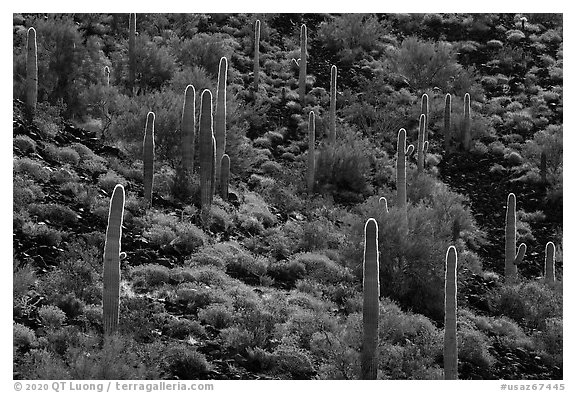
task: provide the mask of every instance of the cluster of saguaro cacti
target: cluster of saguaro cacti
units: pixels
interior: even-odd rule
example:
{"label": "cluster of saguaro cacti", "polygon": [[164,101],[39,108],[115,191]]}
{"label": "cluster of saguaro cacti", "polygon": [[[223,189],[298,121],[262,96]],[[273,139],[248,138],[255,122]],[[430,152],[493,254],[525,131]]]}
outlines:
{"label": "cluster of saguaro cacti", "polygon": [[397,145],[397,152],[396,175],[397,198],[396,203],[397,206],[404,211],[403,218],[403,226],[407,228],[407,209],[406,186],[406,156],[412,154],[414,147],[411,143],[407,148],[406,145],[406,129],[402,128],[398,131]]}
{"label": "cluster of saguaro cacti", "polygon": [[308,133],[309,141],[307,161],[307,189],[309,193],[312,193],[313,191],[315,179],[315,115],[313,111],[310,111],[309,115],[308,128]]}
{"label": "cluster of saguaro cacti", "polygon": [[337,67],[334,65],[332,65],[331,70],[330,93],[329,121],[329,126],[330,134],[329,139],[330,143],[334,144],[336,140],[336,108],[337,86]]}
{"label": "cluster of saguaro cacti", "polygon": [[555,245],[551,242],[547,242],[545,250],[545,281],[547,284],[551,284],[555,283]]}
{"label": "cluster of saguaro cacti", "polygon": [[471,118],[470,97],[469,93],[466,93],[464,99],[464,114],[462,134],[462,145],[465,151],[469,151],[471,147]]}
{"label": "cluster of saguaro cacti", "polygon": [[215,140],[213,132],[212,105],[212,93],[206,88],[202,93],[201,98],[199,124],[198,149],[200,169],[200,181],[201,207],[203,214],[203,218],[206,219],[211,206],[214,175],[215,146]]}
{"label": "cluster of saguaro cacti", "polygon": [[26,68],[26,107],[29,115],[32,117],[36,110],[38,91],[38,74],[37,51],[36,30],[32,27],[30,27],[27,32],[27,45]]}
{"label": "cluster of saguaro cacti", "polygon": [[144,136],[143,145],[143,169],[144,191],[144,197],[149,206],[152,204],[154,170],[155,143],[154,140],[154,127],[155,115],[153,112],[149,112],[147,116]]}
{"label": "cluster of saguaro cacti", "polygon": [[217,91],[217,99],[215,111],[214,128],[214,133],[216,145],[216,152],[215,159],[216,165],[214,166],[215,178],[214,187],[219,183],[220,175],[220,171],[215,169],[220,168],[222,157],[225,151],[226,143],[226,92],[227,70],[228,65],[226,57],[222,57],[220,60],[219,67]]}
{"label": "cluster of saguaro cacti", "polygon": [[195,89],[193,85],[188,85],[185,90],[184,102],[181,123],[181,142],[182,164],[182,168],[188,179],[188,175],[193,174],[194,164],[195,132],[196,125],[195,116]]}
{"label": "cluster of saguaro cacti", "polygon": [[444,376],[446,380],[453,380],[458,379],[457,332],[457,276],[457,254],[455,246],[450,246],[447,251],[446,255],[445,274],[445,308],[444,331]]}
{"label": "cluster of saguaro cacti", "polygon": [[301,27],[300,44],[301,47],[300,52],[300,58],[298,63],[299,67],[299,95],[300,103],[303,108],[305,104],[306,84],[307,62],[307,30],[306,25],[303,24]]}
{"label": "cluster of saguaro cacti", "polygon": [[378,226],[375,219],[371,218],[366,221],[364,230],[365,234],[364,249],[363,276],[363,338],[361,354],[361,379],[377,379],[377,371],[378,359],[377,355],[378,341],[379,301],[380,290],[379,275],[378,231]]}
{"label": "cluster of saguaro cacti", "polygon": [[450,148],[451,134],[451,95],[447,93],[445,97],[444,116],[444,143],[445,151],[448,152]]}
{"label": "cluster of saguaro cacti", "polygon": [[260,20],[256,20],[255,24],[254,45],[254,67],[253,71],[254,75],[254,87],[255,91],[258,91],[259,83],[259,74],[260,70],[259,57],[260,32]]}
{"label": "cluster of saguaro cacti", "polygon": [[509,193],[507,201],[507,205],[505,229],[505,277],[507,282],[515,282],[517,278],[517,266],[521,263],[526,251],[526,243],[521,243],[516,252],[516,197],[514,193]]}
{"label": "cluster of saguaro cacti", "polygon": [[121,252],[121,238],[125,196],[124,187],[118,183],[114,189],[110,202],[109,212],[104,251],[103,264],[103,319],[104,333],[107,336],[115,332],[117,328],[119,317],[120,268]]}
{"label": "cluster of saguaro cacti", "polygon": [[135,47],[136,25],[136,13],[130,13],[129,20],[129,30],[128,53],[129,60],[128,81],[129,89],[131,94],[133,94],[135,87],[136,62],[135,53]]}

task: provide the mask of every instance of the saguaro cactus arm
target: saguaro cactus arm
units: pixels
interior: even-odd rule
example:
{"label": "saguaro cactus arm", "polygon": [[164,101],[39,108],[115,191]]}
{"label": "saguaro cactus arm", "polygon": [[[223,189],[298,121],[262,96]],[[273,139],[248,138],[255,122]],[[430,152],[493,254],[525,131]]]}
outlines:
{"label": "saguaro cactus arm", "polygon": [[121,248],[121,238],[125,196],[124,187],[118,183],[114,189],[110,202],[108,221],[104,250],[103,265],[103,322],[105,335],[109,335],[115,332],[117,328],[119,317],[120,268]]}
{"label": "saguaro cactus arm", "polygon": [[425,160],[424,156],[425,134],[425,130],[426,116],[423,114],[421,114],[419,120],[418,145],[417,143],[418,148],[417,155],[417,173],[419,174],[423,172],[424,168],[424,160]]}
{"label": "saguaro cactus arm", "polygon": [[387,213],[389,213],[388,205],[387,200],[385,197],[380,197],[379,200],[379,206],[381,206],[382,207],[384,212]]}
{"label": "saguaro cactus arm", "polygon": [[448,151],[450,147],[451,135],[451,94],[446,94],[445,98],[444,117],[444,146],[446,151]]}
{"label": "saguaro cactus arm", "polygon": [[32,27],[30,27],[27,32],[27,45],[26,68],[26,106],[30,116],[33,116],[36,110],[38,91],[38,75],[37,52],[36,30]]}
{"label": "saguaro cactus arm", "polygon": [[153,112],[149,112],[147,116],[145,130],[143,145],[143,167],[144,189],[144,197],[150,205],[152,202],[153,181],[154,175],[154,151],[155,147],[154,136],[154,127],[155,115]]}
{"label": "saguaro cactus arm", "polygon": [[[226,144],[226,87],[228,63],[226,57],[221,57],[219,65],[217,97],[214,124],[214,130],[216,145],[216,150],[215,161],[219,166],[223,153],[224,155]],[[214,187],[218,183],[219,177],[219,171],[216,171]]]}
{"label": "saguaro cactus arm", "polygon": [[424,141],[428,141],[428,134],[429,114],[429,107],[428,96],[425,92],[422,96],[421,101],[421,114],[425,115],[424,134]]}
{"label": "saguaro cactus arm", "polygon": [[299,62],[299,66],[300,70],[299,75],[299,93],[301,106],[304,107],[305,103],[306,87],[307,59],[307,30],[304,24],[301,27],[301,33],[300,38],[301,50]]}
{"label": "saguaro cactus arm", "polygon": [[470,97],[469,93],[466,93],[464,99],[464,118],[462,142],[465,151],[469,151],[471,147],[471,116],[470,101]]}
{"label": "saguaro cactus arm", "polygon": [[195,130],[196,129],[195,112],[195,89],[193,85],[188,85],[185,90],[185,94],[181,122],[181,138],[182,166],[185,172],[190,174],[193,173],[194,167]]}
{"label": "saguaro cactus arm", "polygon": [[336,138],[336,107],[337,85],[337,67],[334,65],[332,65],[331,70],[330,96],[329,120],[330,132],[330,142],[335,144]]}
{"label": "saguaro cactus arm", "polygon": [[378,360],[377,356],[378,340],[379,304],[380,287],[379,278],[378,228],[376,220],[371,218],[366,222],[364,230],[365,234],[364,251],[363,276],[363,339],[361,357],[361,379],[377,379],[377,370]]}
{"label": "saguaro cactus arm", "polygon": [[456,277],[457,267],[457,254],[454,246],[450,246],[447,251],[446,257],[445,278],[445,312],[444,335],[444,375],[446,380],[454,380],[458,379],[457,334],[457,321],[456,317],[457,305],[457,281]]}

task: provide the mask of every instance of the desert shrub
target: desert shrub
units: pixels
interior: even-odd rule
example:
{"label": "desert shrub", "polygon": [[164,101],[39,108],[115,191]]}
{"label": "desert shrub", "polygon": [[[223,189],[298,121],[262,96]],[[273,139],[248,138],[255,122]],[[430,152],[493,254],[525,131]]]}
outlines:
{"label": "desert shrub", "polygon": [[252,371],[259,372],[267,371],[271,370],[274,366],[276,358],[273,354],[261,348],[258,347],[254,348],[247,348],[247,363],[246,368]]}
{"label": "desert shrub", "polygon": [[199,228],[193,224],[186,222],[179,222],[175,227],[176,239],[173,240],[173,244],[186,252],[191,252],[203,245],[207,242],[207,237],[203,230]]}
{"label": "desert shrub", "polygon": [[171,337],[178,339],[186,339],[192,336],[197,337],[205,337],[206,335],[205,329],[202,326],[198,321],[181,318],[175,318],[166,322],[163,328],[163,333]]}
{"label": "desert shrub", "polygon": [[145,290],[151,287],[156,287],[169,282],[169,277],[170,269],[162,265],[146,264],[144,265],[135,266],[131,268],[130,273],[133,283],[135,289]]}
{"label": "desert shrub", "polygon": [[343,241],[342,236],[335,224],[328,219],[322,216],[315,219],[304,222],[301,226],[303,232],[300,239],[300,249],[307,251],[314,251],[324,249],[338,249]]}
{"label": "desert shrub", "polygon": [[230,302],[230,298],[220,290],[209,289],[195,284],[182,284],[177,287],[174,293],[174,300],[179,302],[185,305],[187,310],[192,313],[197,313],[199,309],[203,309],[211,305],[226,304]]}
{"label": "desert shrub", "polygon": [[59,161],[66,164],[77,165],[80,161],[80,156],[75,150],[70,147],[62,147],[58,149],[58,155]]}
{"label": "desert shrub", "polygon": [[306,273],[306,268],[304,264],[295,260],[288,261],[283,261],[272,263],[268,266],[268,275],[274,279],[279,282],[285,283],[289,287],[293,287],[296,281],[304,277]]}
{"label": "desert shrub", "polygon": [[275,336],[282,337],[291,336],[296,340],[295,343],[301,348],[310,349],[310,342],[314,333],[319,332],[335,332],[337,324],[335,320],[326,312],[313,311],[309,309],[297,309],[290,314],[286,322],[276,327]]}
{"label": "desert shrub", "polygon": [[537,282],[523,282],[512,285],[503,285],[491,291],[489,298],[490,306],[495,314],[509,317],[522,326],[542,330],[546,320],[550,318],[561,317],[562,313],[562,293]]}
{"label": "desert shrub", "polygon": [[17,210],[27,207],[31,203],[44,198],[45,194],[42,192],[42,188],[33,181],[33,180],[25,178],[19,175],[15,175],[13,179],[13,199],[14,209]]}
{"label": "desert shrub", "polygon": [[13,279],[13,297],[14,301],[15,301],[23,296],[27,293],[29,288],[35,283],[36,279],[35,269],[31,265],[25,264],[21,266],[17,266],[20,265],[16,259],[14,260]]}
{"label": "desert shrub", "polygon": [[13,163],[14,173],[24,174],[29,177],[37,181],[44,182],[49,180],[50,176],[50,171],[42,166],[37,162],[29,158],[26,157],[14,159]]}
{"label": "desert shrub", "polygon": [[201,321],[218,329],[222,329],[231,326],[234,318],[232,311],[229,307],[223,304],[212,304],[208,306],[199,310],[198,312],[198,316]]}
{"label": "desert shrub", "polygon": [[543,325],[544,325],[542,330],[535,333],[534,337],[534,341],[537,349],[545,353],[545,360],[562,368],[563,358],[563,322],[561,318],[554,317],[545,320]]}
{"label": "desert shrub", "polygon": [[47,220],[54,224],[66,227],[72,227],[78,222],[78,216],[73,210],[66,206],[53,203],[41,204],[37,203],[29,204],[29,214],[38,216],[39,219],[43,220]]}
{"label": "desert shrub", "polygon": [[63,322],[66,318],[66,314],[62,310],[55,306],[50,305],[46,305],[41,307],[38,311],[39,316],[44,326],[54,329],[61,327]]}
{"label": "desert shrub", "polygon": [[110,196],[114,188],[117,184],[121,184],[126,185],[126,179],[119,175],[113,170],[109,170],[108,172],[99,176],[98,181],[98,186],[105,190]]}
{"label": "desert shrub", "polygon": [[274,364],[273,372],[285,377],[292,379],[310,379],[316,372],[309,353],[307,350],[289,345],[281,345],[274,350],[273,354],[276,360]]}
{"label": "desert shrub", "polygon": [[489,336],[497,336],[502,343],[511,347],[520,347],[530,349],[533,347],[532,341],[514,321],[506,317],[492,317],[476,315],[465,309],[458,309],[458,318],[461,326],[466,326],[472,329],[478,330]]}
{"label": "desert shrub", "polygon": [[303,254],[298,254],[293,257],[295,261],[305,265],[307,276],[321,282],[330,283],[337,283],[351,280],[351,274],[344,268],[324,255],[315,253],[301,253]]}
{"label": "desert shrub", "polygon": [[58,246],[61,244],[62,240],[67,234],[67,233],[57,229],[50,227],[44,223],[24,222],[21,229],[23,234],[30,237],[35,239],[37,242],[51,246]]}
{"label": "desert shrub", "polygon": [[196,254],[192,254],[190,258],[186,260],[185,264],[191,266],[205,266],[203,265],[213,266],[219,268],[224,268],[225,264],[222,258],[199,250]]}
{"label": "desert shrub", "polygon": [[487,369],[491,367],[494,363],[494,359],[490,354],[488,350],[489,340],[487,336],[480,331],[468,328],[458,329],[457,340],[458,338],[458,356],[461,361],[469,362],[477,366]]}
{"label": "desert shrub", "polygon": [[238,353],[244,354],[248,348],[252,346],[252,338],[250,332],[246,329],[242,327],[233,326],[220,330],[219,338],[223,344],[223,347],[230,351]]}
{"label": "desert shrub", "polygon": [[174,377],[181,379],[191,379],[204,378],[211,367],[205,356],[195,350],[184,344],[175,344],[166,350],[164,360],[168,369]]}
{"label": "desert shrub", "polygon": [[248,193],[244,194],[244,203],[240,207],[238,215],[241,217],[255,218],[258,222],[262,224],[264,228],[269,227],[276,224],[277,219],[270,211],[265,201],[258,195],[249,191]]}
{"label": "desert shrub", "polygon": [[15,348],[20,351],[25,352],[32,348],[36,344],[37,340],[34,331],[27,327],[23,325],[18,323],[13,323],[13,344]]}
{"label": "desert shrub", "polygon": [[182,40],[175,40],[171,41],[172,50],[177,54],[177,60],[183,64],[187,64],[204,68],[213,78],[217,77],[220,58],[223,57],[231,58],[232,53],[236,46],[234,41],[229,36],[219,33],[212,34],[200,33],[194,35],[190,38]]}
{"label": "desert shrub", "polygon": [[74,150],[79,156],[81,161],[88,160],[94,158],[95,154],[92,150],[83,144],[81,143],[74,143],[70,145],[70,148]]}
{"label": "desert shrub", "polygon": [[73,169],[68,165],[60,168],[51,173],[51,180],[59,184],[68,183],[70,182],[80,187],[82,186],[78,183],[79,177]]}
{"label": "desert shrub", "polygon": [[35,152],[36,150],[36,143],[31,138],[26,135],[18,135],[13,138],[13,145],[19,148],[21,152],[25,154]]}

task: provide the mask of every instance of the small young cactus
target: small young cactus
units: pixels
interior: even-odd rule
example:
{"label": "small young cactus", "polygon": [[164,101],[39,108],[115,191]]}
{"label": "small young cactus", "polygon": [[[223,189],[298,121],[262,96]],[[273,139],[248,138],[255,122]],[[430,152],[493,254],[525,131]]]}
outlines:
{"label": "small young cactus", "polygon": [[[228,63],[226,57],[222,57],[220,60],[218,78],[217,99],[215,111],[214,126],[214,132],[216,144],[216,149],[215,162],[219,165],[222,157],[225,151],[226,143],[226,87]],[[219,180],[219,171],[216,171],[214,187],[215,187]]]}
{"label": "small young cactus", "polygon": [[519,247],[516,253],[516,197],[513,192],[508,195],[506,216],[505,235],[505,274],[506,282],[515,282],[517,279],[517,266],[521,263],[526,251],[526,244],[522,243]]}
{"label": "small young cactus", "polygon": [[421,114],[425,115],[424,134],[424,141],[428,141],[428,134],[429,114],[429,107],[428,96],[425,92],[422,96],[421,101]]}
{"label": "small young cactus", "polygon": [[363,276],[363,340],[361,354],[361,379],[377,379],[377,372],[378,358],[377,354],[378,344],[379,300],[380,293],[379,272],[378,233],[378,226],[375,219],[371,218],[366,221],[364,230],[365,234],[364,251]]}
{"label": "small young cactus", "polygon": [[300,45],[301,43],[300,58],[298,64],[300,69],[299,76],[299,93],[300,103],[303,108],[305,104],[306,86],[307,60],[307,30],[304,24],[301,27]]}
{"label": "small young cactus", "polygon": [[337,86],[337,67],[334,65],[332,65],[331,70],[330,95],[329,120],[330,135],[329,137],[330,143],[334,144],[336,141],[336,108]]}
{"label": "small young cactus", "polygon": [[150,206],[152,203],[152,193],[153,187],[155,146],[154,139],[154,127],[155,115],[153,112],[149,112],[147,116],[143,144],[143,168],[144,190],[144,198]]}
{"label": "small young cactus", "polygon": [[109,86],[110,84],[110,68],[107,66],[105,66],[104,69],[104,75],[106,79],[106,86]]}
{"label": "small young cactus", "polygon": [[37,52],[36,30],[32,27],[30,27],[27,32],[27,45],[26,68],[26,106],[29,116],[32,117],[36,110],[38,91],[38,75]]}
{"label": "small young cactus", "polygon": [[555,246],[553,242],[549,242],[546,244],[545,255],[545,282],[548,284],[554,284],[556,280],[555,277]]}
{"label": "small young cactus", "polygon": [[470,99],[470,95],[466,92],[464,99],[464,113],[462,137],[462,144],[465,151],[469,151],[471,147],[471,118]]}
{"label": "small young cactus", "polygon": [[206,88],[202,93],[201,97],[199,125],[198,148],[200,167],[200,196],[201,208],[205,218],[210,209],[212,189],[213,163],[215,158],[213,141],[214,139],[213,133],[212,104],[212,93]]}
{"label": "small young cactus", "polygon": [[457,254],[455,246],[450,246],[447,251],[446,257],[445,274],[445,305],[444,340],[444,376],[446,380],[454,380],[458,379],[458,361],[457,338],[457,276]]}
{"label": "small young cactus", "polygon": [[425,155],[425,146],[426,142],[425,140],[426,120],[426,116],[421,113],[419,121],[418,141],[417,148],[417,172],[418,174],[422,173],[424,169]]}
{"label": "small young cactus", "polygon": [[254,89],[257,93],[259,85],[259,74],[260,70],[259,57],[260,30],[260,20],[256,20],[255,25],[254,51]]}
{"label": "small young cactus", "polygon": [[136,61],[135,54],[135,47],[136,25],[136,13],[130,13],[129,22],[129,38],[128,47],[129,67],[128,74],[129,72],[128,82],[130,94],[133,94],[135,90]]}
{"label": "small young cactus", "polygon": [[192,175],[194,168],[195,129],[196,127],[195,116],[195,89],[193,85],[188,85],[185,90],[185,94],[181,122],[181,141],[182,163],[182,167],[185,173]]}
{"label": "small young cactus", "polygon": [[221,173],[220,182],[220,193],[221,197],[224,201],[228,201],[229,187],[230,161],[230,157],[225,153],[222,157],[220,168]]}
{"label": "small young cactus", "polygon": [[104,250],[103,265],[103,323],[105,336],[109,336],[115,332],[117,328],[119,319],[120,266],[121,254],[126,254],[120,252],[121,248],[121,241],[123,217],[125,197],[124,187],[119,184],[115,186],[110,202],[108,221]]}
{"label": "small young cactus", "polygon": [[396,182],[397,196],[396,205],[401,209],[403,209],[404,213],[403,218],[405,222],[403,224],[407,229],[407,210],[406,187],[406,155],[411,155],[415,147],[411,144],[406,149],[406,133],[405,129],[401,128],[398,133],[397,146]]}
{"label": "small young cactus", "polygon": [[451,95],[447,93],[445,97],[444,118],[444,145],[446,153],[450,149],[451,133]]}
{"label": "small young cactus", "polygon": [[314,185],[315,169],[315,115],[313,111],[310,111],[309,115],[308,130],[309,142],[307,162],[307,189],[310,194],[313,192]]}

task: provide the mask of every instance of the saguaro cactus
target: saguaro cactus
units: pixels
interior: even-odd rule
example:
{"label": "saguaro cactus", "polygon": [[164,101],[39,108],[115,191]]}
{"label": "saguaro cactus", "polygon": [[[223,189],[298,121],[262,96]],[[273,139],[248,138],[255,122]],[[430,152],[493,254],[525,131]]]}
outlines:
{"label": "saguaro cactus", "polygon": [[464,117],[463,121],[462,140],[462,144],[465,151],[469,151],[471,147],[471,118],[470,99],[470,95],[466,92],[464,99]]}
{"label": "saguaro cactus", "polygon": [[259,54],[260,32],[260,20],[256,20],[255,25],[254,51],[254,87],[255,91],[258,91],[259,83],[259,74],[260,70],[259,59]]}
{"label": "saguaro cactus", "polygon": [[108,336],[116,331],[118,325],[119,315],[120,270],[120,256],[122,227],[125,197],[124,187],[119,184],[115,186],[110,202],[108,221],[104,250],[103,265],[103,318],[104,334]]}
{"label": "saguaro cactus", "polygon": [[404,222],[402,223],[405,228],[407,228],[407,210],[406,187],[406,155],[412,154],[414,147],[411,143],[406,149],[406,130],[402,128],[398,132],[397,147],[396,181],[397,195],[397,199],[396,203],[398,207],[404,211],[403,218]]}
{"label": "saguaro cactus", "polygon": [[315,115],[313,111],[310,111],[309,115],[308,130],[309,141],[307,161],[307,188],[309,193],[313,192],[314,185],[315,169]]}
{"label": "saguaro cactus", "polygon": [[457,254],[455,246],[450,246],[447,251],[446,257],[445,274],[445,307],[444,340],[444,376],[446,380],[454,380],[458,379],[457,321],[456,317],[457,305]]}
{"label": "saguaro cactus", "polygon": [[188,85],[185,90],[184,102],[181,123],[181,142],[182,164],[185,173],[189,174],[193,173],[194,165],[195,132],[196,125],[195,118],[195,89],[193,85]]}
{"label": "saguaro cactus", "polygon": [[130,94],[134,94],[135,84],[136,65],[135,50],[136,22],[136,13],[130,13],[129,22],[129,32],[128,51],[129,63],[128,78],[128,82]]}
{"label": "saguaro cactus", "polygon": [[335,143],[336,139],[336,108],[337,86],[337,67],[334,65],[332,65],[331,70],[330,95],[329,121],[330,133],[330,143]]}
{"label": "saguaro cactus", "polygon": [[421,114],[425,114],[424,135],[424,141],[428,141],[428,133],[429,113],[429,107],[428,96],[425,92],[422,96],[421,101]]}
{"label": "saguaro cactus", "polygon": [[505,231],[505,277],[507,282],[514,282],[517,278],[517,266],[521,263],[526,251],[526,243],[521,243],[516,253],[516,197],[514,193],[510,193],[508,196],[507,205]]}
{"label": "saguaro cactus", "polygon": [[152,205],[152,193],[153,187],[155,146],[154,137],[154,127],[155,115],[153,112],[149,112],[147,116],[145,130],[143,145],[143,168],[144,190],[144,197],[148,204]]}
{"label": "saguaro cactus", "polygon": [[110,82],[110,68],[107,66],[105,66],[104,69],[104,75],[106,79],[106,86],[109,86]]}
{"label": "saguaro cactus", "polygon": [[212,135],[212,152],[211,156],[212,164],[211,169],[212,167],[211,176],[211,180],[210,187],[211,185],[210,198],[210,205],[212,204],[214,195],[216,190],[216,179],[217,175],[219,172],[217,169],[218,165],[217,164],[218,162],[216,156],[217,156],[216,149],[216,139],[214,135]]}
{"label": "saguaro cactus", "polygon": [[[226,92],[227,70],[228,63],[226,58],[222,57],[220,60],[218,78],[217,99],[215,111],[214,131],[216,144],[216,150],[215,161],[218,166],[225,151],[226,143]],[[220,172],[216,171],[214,187],[218,183]]]}
{"label": "saguaro cactus", "polygon": [[306,84],[307,62],[307,30],[304,24],[301,27],[300,43],[301,47],[300,54],[300,59],[298,64],[300,69],[299,74],[299,96],[301,105],[303,108],[305,104]]}
{"label": "saguaro cactus", "polygon": [[230,164],[230,159],[228,155],[224,154],[221,160],[220,170],[221,174],[220,181],[220,193],[221,197],[224,201],[228,201],[229,186]]}
{"label": "saguaro cactus", "polygon": [[364,251],[363,276],[363,341],[361,355],[361,379],[377,379],[377,370],[378,360],[377,356],[378,340],[379,300],[380,293],[379,272],[378,233],[378,226],[375,219],[371,218],[366,221],[364,230],[365,234]]}
{"label": "saguaro cactus", "polygon": [[555,246],[553,242],[549,242],[546,244],[545,255],[545,282],[548,284],[553,284],[555,281]]}
{"label": "saguaro cactus", "polygon": [[417,145],[417,172],[418,174],[422,173],[424,169],[425,153],[425,146],[426,142],[425,139],[426,119],[426,115],[421,114],[419,120],[418,142]]}
{"label": "saguaro cactus", "polygon": [[388,213],[389,212],[387,200],[385,197],[380,197],[379,200],[379,206],[383,209],[384,213]]}
{"label": "saguaro cactus", "polygon": [[206,88],[202,93],[201,97],[199,125],[198,149],[200,165],[200,184],[201,206],[205,218],[209,211],[211,202],[213,170],[214,154],[213,139],[214,141],[212,117],[212,93]]}
{"label": "saguaro cactus", "polygon": [[26,68],[26,107],[29,115],[32,117],[36,110],[38,91],[38,74],[37,53],[36,30],[32,27],[30,27],[27,32],[27,45]]}
{"label": "saguaro cactus", "polygon": [[446,151],[450,150],[451,132],[451,95],[447,93],[445,97],[444,118],[444,146]]}

